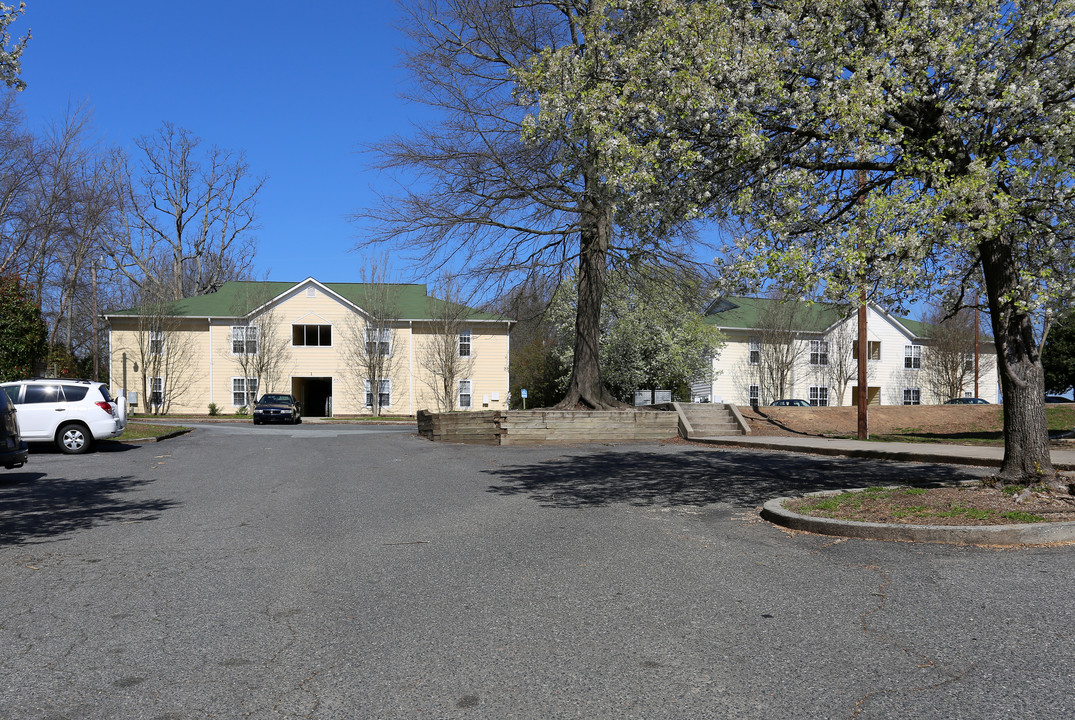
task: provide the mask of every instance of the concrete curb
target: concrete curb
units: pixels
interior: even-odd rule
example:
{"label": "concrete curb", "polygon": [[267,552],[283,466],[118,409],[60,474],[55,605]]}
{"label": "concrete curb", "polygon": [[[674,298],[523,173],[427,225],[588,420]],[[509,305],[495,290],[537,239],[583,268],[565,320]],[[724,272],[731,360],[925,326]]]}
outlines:
{"label": "concrete curb", "polygon": [[[1066,522],[981,526],[910,525],[848,521],[802,515],[786,509],[783,504],[796,498],[783,497],[765,502],[761,514],[763,519],[789,529],[827,535],[876,540],[978,545],[1040,545],[1075,542],[1075,522]],[[824,492],[810,495],[831,495],[835,492]]]}
{"label": "concrete curb", "polygon": [[131,444],[158,442],[187,434],[193,431],[193,428],[186,428],[154,437],[131,439],[120,441],[126,443],[133,443]]}

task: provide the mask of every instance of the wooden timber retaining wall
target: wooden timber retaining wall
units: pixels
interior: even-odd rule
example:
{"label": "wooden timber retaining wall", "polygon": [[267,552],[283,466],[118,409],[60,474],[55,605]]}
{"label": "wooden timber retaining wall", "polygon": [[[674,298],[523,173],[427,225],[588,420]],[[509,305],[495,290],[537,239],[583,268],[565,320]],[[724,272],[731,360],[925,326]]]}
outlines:
{"label": "wooden timber retaining wall", "polygon": [[500,430],[499,423],[504,412],[500,411],[463,412],[453,413],[432,413],[421,409],[417,414],[418,431],[420,435],[434,441],[500,445]]}
{"label": "wooden timber retaining wall", "polygon": [[471,412],[459,413],[433,413],[419,410],[417,417],[419,434],[432,440],[481,444],[524,445],[528,444],[647,441],[673,438],[679,434],[679,420],[676,412],[648,410],[632,411],[556,411],[552,410]]}

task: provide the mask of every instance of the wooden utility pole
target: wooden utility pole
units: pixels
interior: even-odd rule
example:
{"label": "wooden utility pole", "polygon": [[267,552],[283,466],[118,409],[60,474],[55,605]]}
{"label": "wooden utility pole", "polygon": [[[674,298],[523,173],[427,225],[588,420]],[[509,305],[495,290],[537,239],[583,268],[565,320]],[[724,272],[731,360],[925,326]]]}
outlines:
{"label": "wooden utility pole", "polygon": [[868,421],[868,387],[867,370],[868,352],[866,291],[864,286],[860,292],[860,304],[858,312],[858,394],[857,401],[858,411],[857,436],[859,440],[869,440]]}
{"label": "wooden utility pole", "polygon": [[98,328],[98,303],[97,280],[97,259],[95,258],[92,263],[92,280],[93,302],[93,351],[94,373],[93,378],[95,382],[99,380],[99,351]]}
{"label": "wooden utility pole", "polygon": [[974,398],[980,397],[979,390],[979,327],[980,323],[979,306],[979,297],[976,295],[974,306]]}
{"label": "wooden utility pole", "polygon": [[[868,398],[869,392],[867,374],[868,350],[867,327],[867,307],[866,270],[863,266],[860,281],[860,303],[858,313],[858,376],[857,381],[858,387],[857,438],[861,440],[869,440],[868,419]],[[857,172],[860,192],[865,184],[864,172],[861,170]],[[864,228],[863,216],[860,211],[858,218],[860,233],[859,243],[861,248],[861,232]],[[861,207],[864,201],[864,195],[860,195],[857,204]]]}

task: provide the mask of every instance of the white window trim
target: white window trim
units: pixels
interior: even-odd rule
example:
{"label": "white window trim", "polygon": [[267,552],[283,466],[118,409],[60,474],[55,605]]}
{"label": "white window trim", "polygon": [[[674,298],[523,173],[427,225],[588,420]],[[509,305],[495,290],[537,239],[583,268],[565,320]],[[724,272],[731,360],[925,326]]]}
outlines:
{"label": "white window trim", "polygon": [[[163,406],[165,398],[164,394],[165,388],[164,377],[160,376],[147,376],[147,385],[149,397],[145,399],[147,407],[155,405]],[[159,392],[160,396],[160,402],[156,403],[152,402],[154,394]],[[159,386],[160,390],[155,389]]]}
{"label": "white window trim", "polygon": [[[241,376],[233,376],[231,379],[231,394],[232,406],[237,408],[245,406],[250,407],[256,403],[258,388],[258,382],[256,377],[245,378]],[[236,392],[242,392],[248,402],[235,403]],[[242,381],[243,385],[243,390],[236,390],[236,381]],[[254,389],[251,392],[251,383]],[[250,395],[253,394],[253,399]]]}
{"label": "white window trim", "polygon": [[[829,387],[827,386],[814,385],[809,387],[809,401],[811,406],[822,407],[827,407],[829,404]],[[824,396],[825,403],[820,402],[823,394]]]}
{"label": "white window trim", "polygon": [[760,384],[750,384],[748,387],[748,404],[753,405],[760,405]]}
{"label": "white window trim", "polygon": [[[379,381],[381,387],[387,387],[387,393],[383,392],[378,394],[388,394],[389,402],[380,404],[380,408],[392,408],[392,379],[383,379]],[[364,388],[365,392],[364,407],[373,408],[371,389],[371,384],[369,379],[364,379]]]}
{"label": "white window trim", "polygon": [[810,340],[810,364],[816,366],[828,366],[829,343],[825,340]]}
{"label": "white window trim", "polygon": [[[382,357],[391,357],[394,350],[394,333],[392,328],[384,327],[380,329],[380,345],[387,344],[387,352],[382,353]],[[365,330],[366,352],[370,355],[370,344],[378,341],[371,339],[371,334],[377,335],[377,328],[371,328],[367,327]]]}
{"label": "white window trim", "polygon": [[748,338],[748,365],[760,365],[760,340],[755,337]]}
{"label": "white window trim", "polygon": [[[231,342],[231,353],[233,356],[240,355],[257,355],[259,350],[260,340],[259,326],[255,325],[232,325],[230,338]],[[236,352],[236,342],[242,342],[244,347],[244,352]],[[249,352],[247,348],[251,341],[250,334],[254,335],[253,339],[254,347],[253,352]]]}
{"label": "white window trim", "polygon": [[903,390],[903,405],[921,405],[921,389],[916,387],[905,387]]}
{"label": "white window trim", "polygon": [[[471,379],[460,379],[457,384],[457,404],[460,409],[473,409],[473,383]],[[465,394],[468,399],[467,405],[463,404],[462,399]],[[466,393],[463,392],[463,383],[466,383]]]}
{"label": "white window trim", "polygon": [[915,370],[920,370],[922,366],[922,345],[914,344],[905,345],[904,369]]}
{"label": "white window trim", "polygon": [[159,356],[163,354],[165,336],[164,331],[158,330],[148,330],[149,346],[149,355],[154,356]]}
{"label": "white window trim", "polygon": [[[471,328],[466,328],[468,329],[461,330],[457,339],[457,353],[459,358],[470,358],[474,357],[474,352],[473,333]],[[468,352],[463,355],[463,347],[465,343]],[[467,338],[464,344],[464,336]]]}

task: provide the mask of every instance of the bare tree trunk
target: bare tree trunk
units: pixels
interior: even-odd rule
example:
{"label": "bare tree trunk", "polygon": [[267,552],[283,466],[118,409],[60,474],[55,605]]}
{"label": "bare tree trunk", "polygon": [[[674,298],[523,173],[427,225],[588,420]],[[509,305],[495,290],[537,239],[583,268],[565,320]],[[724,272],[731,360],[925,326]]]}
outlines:
{"label": "bare tree trunk", "polygon": [[1005,454],[999,477],[1005,484],[1031,484],[1056,481],[1056,475],[1051,460],[1048,438],[1048,428],[1044,406],[1044,373],[1031,319],[1027,313],[1019,310],[1015,303],[1003,300],[1017,295],[1018,275],[1011,248],[1002,237],[981,244],[981,254],[992,327],[996,344],[998,368],[1003,393]]}
{"label": "bare tree trunk", "polygon": [[[561,409],[574,409],[581,405],[594,409],[608,409],[629,407],[611,395],[603,382],[600,368],[601,308],[604,292],[607,254],[611,240],[612,226],[611,210],[608,205],[593,197],[589,188],[582,207],[581,218],[577,311],[576,318],[574,354],[572,372],[564,399],[554,407]],[[593,186],[587,177],[587,186]]]}

